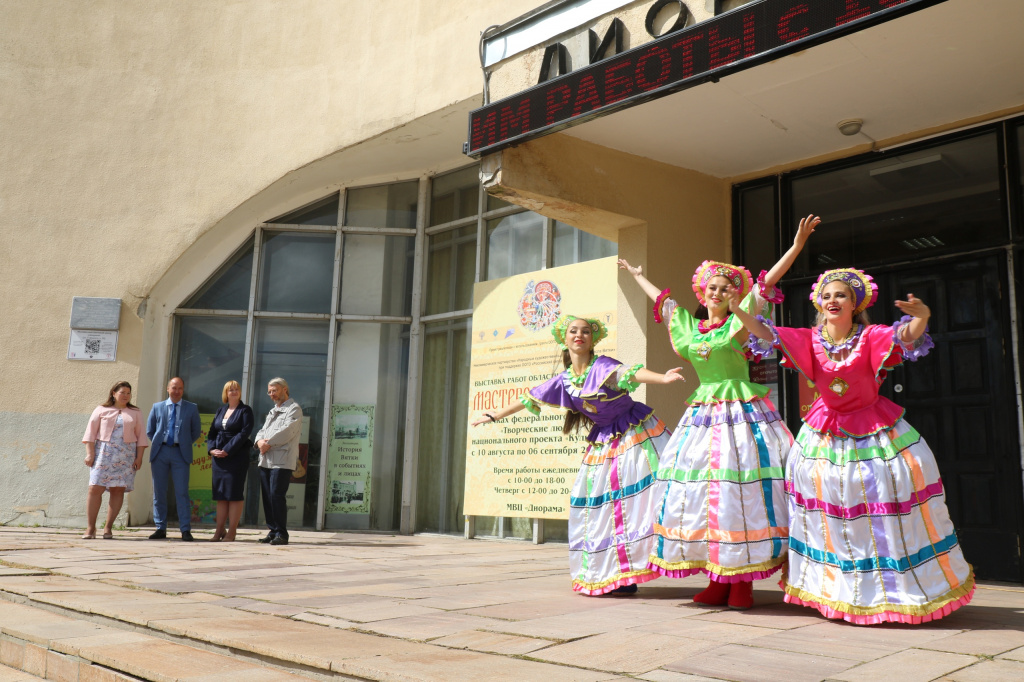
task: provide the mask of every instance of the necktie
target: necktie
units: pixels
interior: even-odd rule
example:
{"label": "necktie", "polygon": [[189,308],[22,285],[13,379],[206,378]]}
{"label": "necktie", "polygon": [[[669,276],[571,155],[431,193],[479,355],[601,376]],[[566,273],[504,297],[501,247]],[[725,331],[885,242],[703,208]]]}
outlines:
{"label": "necktie", "polygon": [[165,443],[174,445],[174,442],[177,404],[172,402],[169,422],[165,439]]}

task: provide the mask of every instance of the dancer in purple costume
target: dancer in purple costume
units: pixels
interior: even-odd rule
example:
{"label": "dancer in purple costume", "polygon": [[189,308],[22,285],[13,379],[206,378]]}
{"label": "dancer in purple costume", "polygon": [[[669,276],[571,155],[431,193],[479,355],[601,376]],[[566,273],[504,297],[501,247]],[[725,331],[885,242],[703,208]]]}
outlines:
{"label": "dancer in purple costume", "polygon": [[589,426],[588,445],[571,493],[569,525],[570,565],[574,591],[593,596],[614,592],[635,593],[637,584],[659,577],[646,567],[654,538],[655,502],[652,491],[660,454],[669,440],[670,432],[647,405],[633,400],[628,394],[642,383],[666,384],[683,380],[678,367],[660,375],[642,368],[639,364],[629,367],[609,357],[594,354],[593,347],[608,334],[601,321],[565,315],[556,322],[551,331],[561,349],[566,370],[526,393],[518,404],[482,415],[472,426],[499,420],[525,409],[538,416],[541,405],[569,410],[562,433],[568,434]]}

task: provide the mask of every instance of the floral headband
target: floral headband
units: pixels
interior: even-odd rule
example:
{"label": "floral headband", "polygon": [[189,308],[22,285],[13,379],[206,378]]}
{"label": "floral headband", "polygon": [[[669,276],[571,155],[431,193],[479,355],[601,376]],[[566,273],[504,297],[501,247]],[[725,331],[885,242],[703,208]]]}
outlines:
{"label": "floral headband", "polygon": [[853,291],[855,302],[853,314],[857,315],[871,306],[877,301],[878,291],[872,277],[860,270],[853,268],[844,268],[826,271],[820,275],[812,290],[809,298],[819,312],[825,312],[822,303],[822,291],[829,282],[840,281],[846,284]]}
{"label": "floral headband", "polygon": [[552,327],[552,335],[561,350],[567,350],[565,339],[567,328],[572,321],[578,319],[584,320],[590,324],[592,332],[592,346],[596,346],[599,342],[608,336],[608,329],[600,320],[565,314],[559,317]]}
{"label": "floral headband", "polygon": [[741,299],[745,297],[752,289],[753,279],[749,271],[743,267],[715,261],[705,260],[697,269],[692,279],[692,288],[698,301],[704,305],[704,292],[709,281],[714,277],[720,276],[725,277],[738,292]]}

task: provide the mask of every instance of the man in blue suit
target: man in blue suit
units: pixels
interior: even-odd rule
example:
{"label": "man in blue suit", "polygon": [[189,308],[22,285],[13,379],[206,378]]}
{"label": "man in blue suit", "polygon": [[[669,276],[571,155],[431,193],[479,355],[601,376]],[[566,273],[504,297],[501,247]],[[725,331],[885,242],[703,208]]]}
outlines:
{"label": "man in blue suit", "polygon": [[182,400],[185,382],[176,376],[169,381],[167,388],[168,399],[153,405],[148,417],[147,431],[151,444],[150,458],[154,491],[153,512],[156,531],[148,537],[153,540],[166,539],[168,477],[173,478],[181,536],[182,541],[193,541],[191,530],[191,503],[189,495],[189,475],[193,454],[193,443],[200,437],[201,427],[198,409],[194,403]]}

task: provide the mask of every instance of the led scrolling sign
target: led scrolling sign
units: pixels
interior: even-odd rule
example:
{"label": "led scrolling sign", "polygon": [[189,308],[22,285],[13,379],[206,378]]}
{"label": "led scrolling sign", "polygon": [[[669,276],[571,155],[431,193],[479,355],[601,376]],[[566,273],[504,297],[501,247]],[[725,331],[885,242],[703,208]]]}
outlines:
{"label": "led scrolling sign", "polygon": [[544,81],[531,88],[473,111],[470,115],[468,141],[464,146],[464,153],[478,158],[484,154],[643,102],[665,96],[780,57],[945,1],[939,0],[760,0],[693,26],[673,31],[651,42],[558,77]]}

